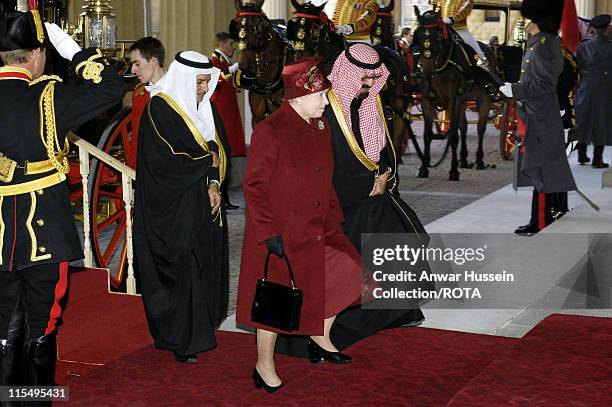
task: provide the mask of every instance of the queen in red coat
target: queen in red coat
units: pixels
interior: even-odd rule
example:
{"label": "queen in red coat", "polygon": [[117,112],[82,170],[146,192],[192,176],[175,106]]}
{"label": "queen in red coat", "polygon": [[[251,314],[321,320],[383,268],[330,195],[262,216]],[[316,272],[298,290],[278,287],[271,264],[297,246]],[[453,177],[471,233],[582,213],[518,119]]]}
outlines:
{"label": "queen in red coat", "polygon": [[286,66],[283,72],[285,88],[285,100],[280,108],[256,127],[252,138],[251,151],[243,183],[244,194],[247,205],[245,233],[238,294],[237,322],[257,328],[258,361],[253,376],[256,387],[263,387],[271,393],[283,385],[275,370],[273,356],[277,333],[289,333],[253,322],[250,318],[256,283],[262,277],[266,255],[270,252],[277,256],[272,256],[269,280],[288,285],[289,279],[284,259],[285,253],[291,261],[297,287],[304,292],[300,328],[290,334],[311,336],[308,349],[311,362],[349,363],[352,358],[339,352],[330,340],[330,331],[337,314],[358,300],[360,295],[361,272],[359,255],[341,229],[343,215],[332,184],[333,160],[328,123],[321,117],[328,102],[326,92],[330,84],[322,73],[319,59],[310,58]]}

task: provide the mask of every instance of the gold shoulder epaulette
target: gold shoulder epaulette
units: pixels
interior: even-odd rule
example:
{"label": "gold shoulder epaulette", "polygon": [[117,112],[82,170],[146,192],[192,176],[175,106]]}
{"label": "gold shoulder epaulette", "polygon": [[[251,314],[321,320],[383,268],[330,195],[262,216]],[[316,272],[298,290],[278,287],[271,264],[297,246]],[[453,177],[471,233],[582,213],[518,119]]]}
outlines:
{"label": "gold shoulder epaulette", "polygon": [[38,84],[38,83],[51,80],[59,82],[63,82],[63,79],[56,75],[44,75],[34,80],[29,83],[29,86],[32,86]]}

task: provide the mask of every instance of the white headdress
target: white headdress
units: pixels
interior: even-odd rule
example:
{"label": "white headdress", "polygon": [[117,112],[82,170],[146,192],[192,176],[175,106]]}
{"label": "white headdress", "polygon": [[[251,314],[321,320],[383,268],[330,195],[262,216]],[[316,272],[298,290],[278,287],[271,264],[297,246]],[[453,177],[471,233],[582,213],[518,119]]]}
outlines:
{"label": "white headdress", "polygon": [[[168,71],[151,89],[151,96],[161,92],[171,97],[194,123],[206,141],[215,141],[215,126],[210,99],[216,87],[220,74],[220,70],[212,65],[207,57],[195,51],[184,51],[176,54],[175,59],[170,65]],[[208,84],[208,90],[199,104],[197,100],[197,76],[202,74],[211,74],[211,79]]]}

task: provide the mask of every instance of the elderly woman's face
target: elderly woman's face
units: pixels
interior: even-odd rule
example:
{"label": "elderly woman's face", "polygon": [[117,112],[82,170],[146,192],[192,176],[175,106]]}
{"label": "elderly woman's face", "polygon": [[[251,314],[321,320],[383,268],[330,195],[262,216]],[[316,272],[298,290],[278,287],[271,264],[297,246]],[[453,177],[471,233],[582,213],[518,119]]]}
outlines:
{"label": "elderly woman's face", "polygon": [[326,105],[329,103],[327,97],[327,89],[322,91],[308,95],[297,98],[305,115],[309,118],[320,118],[323,114]]}

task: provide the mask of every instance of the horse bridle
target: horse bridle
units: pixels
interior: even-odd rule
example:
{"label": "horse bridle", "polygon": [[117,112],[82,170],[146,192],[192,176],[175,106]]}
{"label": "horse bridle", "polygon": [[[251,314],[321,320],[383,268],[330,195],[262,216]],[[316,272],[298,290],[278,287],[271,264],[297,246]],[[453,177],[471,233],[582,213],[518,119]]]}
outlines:
{"label": "horse bridle", "polygon": [[[447,27],[441,20],[433,24],[425,24],[422,26],[425,31],[426,40],[424,42],[423,46],[426,50],[422,52],[425,59],[431,59],[431,45],[429,37],[431,37],[429,30],[435,30],[437,34],[436,36],[439,43],[442,44],[444,39],[448,39],[450,35]],[[434,65],[434,69],[430,76],[433,77],[438,75],[448,68],[451,65],[457,68],[461,73],[465,73],[465,69],[459,64],[452,59],[455,50],[455,46],[459,45],[459,48],[469,65],[473,65],[464,48],[458,44],[455,40],[451,38],[451,43],[448,54],[442,66],[438,67],[439,58],[436,58],[436,61]]]}
{"label": "horse bridle", "polygon": [[[266,44],[263,48],[256,46],[245,41],[246,35],[247,17],[251,16],[260,17],[264,16],[263,12],[251,11],[239,11],[236,17],[240,19],[240,24],[238,49],[241,51],[248,50],[255,53],[255,82],[250,86],[250,90],[263,96],[268,97],[277,91],[282,87],[282,71],[284,64],[285,53],[283,47],[281,54],[277,57],[263,59],[262,54],[274,39],[274,30],[270,29],[267,33],[268,36]],[[260,84],[261,78],[268,68],[280,60],[277,71],[272,82],[264,85]]]}

